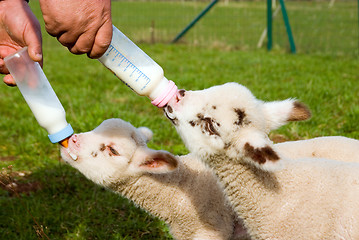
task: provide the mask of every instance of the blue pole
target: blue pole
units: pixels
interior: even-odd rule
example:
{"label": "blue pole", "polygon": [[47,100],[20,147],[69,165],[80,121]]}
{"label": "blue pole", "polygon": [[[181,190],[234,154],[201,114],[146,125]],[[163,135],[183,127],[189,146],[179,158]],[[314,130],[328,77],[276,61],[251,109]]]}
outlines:
{"label": "blue pole", "polygon": [[213,0],[198,16],[180,32],[172,41],[172,43],[174,43],[176,42],[189,30],[207,13],[218,1],[219,0]]}

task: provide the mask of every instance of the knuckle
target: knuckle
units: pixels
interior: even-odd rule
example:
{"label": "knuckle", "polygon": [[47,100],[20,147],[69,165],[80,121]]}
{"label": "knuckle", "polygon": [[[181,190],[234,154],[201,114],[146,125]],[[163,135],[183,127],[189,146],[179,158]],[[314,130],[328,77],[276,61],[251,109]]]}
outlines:
{"label": "knuckle", "polygon": [[91,51],[91,47],[89,46],[82,46],[74,45],[74,47],[72,47],[70,51],[73,53],[77,54],[81,54],[88,53]]}

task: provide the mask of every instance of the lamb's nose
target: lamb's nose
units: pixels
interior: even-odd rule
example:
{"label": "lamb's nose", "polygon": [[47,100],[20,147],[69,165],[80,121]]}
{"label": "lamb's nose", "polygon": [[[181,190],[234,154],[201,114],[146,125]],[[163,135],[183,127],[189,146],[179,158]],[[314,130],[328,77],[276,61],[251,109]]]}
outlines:
{"label": "lamb's nose", "polygon": [[78,136],[79,135],[75,134],[71,137],[71,141],[74,143],[77,143],[78,140]]}

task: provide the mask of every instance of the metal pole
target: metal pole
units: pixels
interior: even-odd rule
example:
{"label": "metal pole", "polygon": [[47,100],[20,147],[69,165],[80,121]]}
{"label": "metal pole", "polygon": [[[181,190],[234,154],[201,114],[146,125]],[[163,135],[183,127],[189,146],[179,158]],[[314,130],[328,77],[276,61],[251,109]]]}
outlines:
{"label": "metal pole", "polygon": [[272,0],[267,0],[267,49],[269,52],[272,48]]}
{"label": "metal pole", "polygon": [[295,45],[294,40],[291,29],[289,22],[289,20],[285,6],[284,1],[285,0],[279,0],[281,6],[283,18],[285,25],[289,41],[290,44],[290,48],[292,53],[296,53],[296,49]]}
{"label": "metal pole", "polygon": [[[265,39],[267,35],[267,28],[265,28],[262,33],[258,42],[257,47],[257,48],[261,48]],[[273,22],[275,18],[279,12],[281,8],[279,4],[275,9],[272,15],[272,20]],[[272,1],[272,5],[274,8],[275,4],[275,1]]]}
{"label": "metal pole", "polygon": [[196,18],[182,30],[172,41],[172,43],[174,43],[176,42],[189,30],[207,13],[218,1],[219,0],[213,0]]}

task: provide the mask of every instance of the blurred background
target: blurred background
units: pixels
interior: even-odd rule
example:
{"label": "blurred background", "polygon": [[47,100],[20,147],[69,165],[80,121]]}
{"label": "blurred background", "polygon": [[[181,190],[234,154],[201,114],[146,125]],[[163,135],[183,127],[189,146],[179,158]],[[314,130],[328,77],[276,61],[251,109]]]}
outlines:
{"label": "blurred background", "polygon": [[[202,89],[228,82],[238,82],[249,88],[258,99],[269,101],[296,98],[308,105],[312,112],[312,118],[308,121],[291,123],[271,133],[270,138],[275,142],[312,138],[320,136],[339,135],[359,139],[359,35],[358,0],[266,1],[203,0],[128,1],[112,1],[112,18],[115,25],[163,68],[167,78],[173,80],[179,88],[190,90]],[[0,84],[0,240],[57,239],[119,239],[123,240],[142,239],[172,239],[167,227],[164,222],[139,208],[129,200],[96,185],[70,166],[61,162],[58,144],[49,143],[46,131],[39,126],[18,89]],[[161,149],[180,155],[189,153],[180,138],[161,110],[152,106],[148,98],[136,95],[100,63],[83,55],[73,55],[54,38],[46,33],[38,1],[30,0],[30,6],[42,25],[44,58],[44,72],[65,109],[67,120],[73,127],[76,133],[91,131],[105,119],[119,117],[137,127],[146,126],[154,132],[153,140],[147,145],[154,149]],[[267,5],[272,5],[272,31],[267,30]],[[271,50],[268,50],[270,32],[272,37]],[[184,30],[188,31],[178,38]]]}
{"label": "blurred background", "polygon": [[[354,55],[358,56],[359,38],[358,0],[286,0],[285,4],[295,44],[298,53],[341,55]],[[246,50],[252,50],[266,47],[266,38],[262,38],[267,26],[267,2],[254,0],[223,0],[216,3],[179,41],[180,43],[201,46],[219,47]],[[194,19],[210,4],[215,1],[206,0],[134,1],[113,1],[113,20],[130,38],[136,42],[161,43],[169,43]],[[289,50],[289,43],[279,1],[272,0],[273,22],[273,49]]]}

